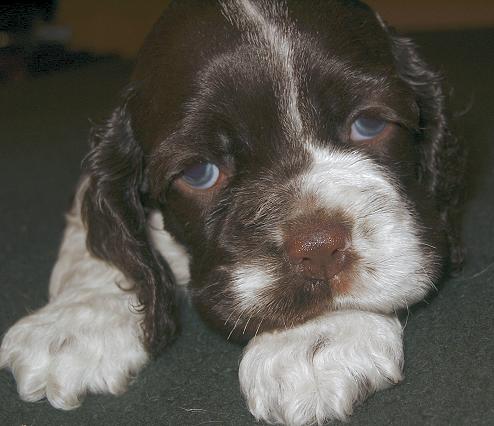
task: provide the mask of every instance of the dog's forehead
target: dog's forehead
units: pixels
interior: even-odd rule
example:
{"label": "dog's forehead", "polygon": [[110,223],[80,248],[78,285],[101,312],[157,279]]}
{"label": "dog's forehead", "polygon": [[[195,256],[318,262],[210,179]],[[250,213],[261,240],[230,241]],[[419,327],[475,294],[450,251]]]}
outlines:
{"label": "dog's forehead", "polygon": [[[238,87],[242,92],[242,81],[258,78],[258,92],[264,82],[264,99],[278,99],[278,105],[270,105],[270,101],[258,102],[260,113],[281,108],[294,133],[302,127],[299,101],[300,89],[311,77],[312,68],[329,57],[339,58],[365,68],[389,65],[392,60],[388,40],[373,12],[359,1],[318,1],[309,5],[302,1],[234,0],[230,1],[193,0],[184,2],[173,2],[155,26],[140,52],[133,77],[136,95],[129,104],[138,140],[150,151],[177,128],[190,112],[190,105],[203,85],[223,79],[237,79]],[[247,82],[243,88],[248,91],[253,86]],[[269,90],[275,90],[274,96],[270,96]]]}

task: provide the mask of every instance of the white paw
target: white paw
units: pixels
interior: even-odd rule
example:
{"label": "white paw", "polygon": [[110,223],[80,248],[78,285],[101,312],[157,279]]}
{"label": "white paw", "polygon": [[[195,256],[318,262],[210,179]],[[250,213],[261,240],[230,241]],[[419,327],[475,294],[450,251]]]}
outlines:
{"label": "white paw", "polygon": [[21,319],[6,334],[0,348],[0,368],[10,368],[17,382],[17,386],[20,397],[26,401],[36,401],[46,397],[54,407],[67,410],[78,407],[87,392],[119,394],[125,390],[129,381],[146,362],[148,357],[140,342],[139,315],[130,311],[129,295],[101,294],[92,295],[90,289],[84,298],[80,291],[71,299],[70,290],[38,311]]}
{"label": "white paw", "polygon": [[345,420],[352,412],[354,406],[375,391],[385,388],[401,380],[403,358],[401,325],[396,318],[363,312],[336,312],[289,330],[261,335],[251,340],[244,353],[239,370],[240,385],[252,414],[259,420],[290,425],[320,424],[332,419]]}

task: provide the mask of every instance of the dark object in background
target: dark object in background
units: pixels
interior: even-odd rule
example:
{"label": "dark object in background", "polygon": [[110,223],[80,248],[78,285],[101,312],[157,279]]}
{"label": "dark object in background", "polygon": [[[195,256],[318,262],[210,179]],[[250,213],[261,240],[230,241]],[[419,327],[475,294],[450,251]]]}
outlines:
{"label": "dark object in background", "polygon": [[57,4],[57,0],[50,0],[28,1],[20,2],[16,0],[6,1],[2,2],[0,6],[0,31],[15,34],[25,33],[31,31],[34,22],[38,19],[49,21],[54,17]]}
{"label": "dark object in background", "polygon": [[0,7],[0,81],[15,80],[21,80],[27,77],[96,61],[99,57],[83,52],[72,52],[67,50],[64,45],[64,39],[68,39],[70,30],[54,27],[40,31],[42,24],[50,21],[54,18],[57,8],[57,0],[36,0],[21,2],[14,0],[3,1]]}
{"label": "dark object in background", "polygon": [[33,29],[37,21],[50,21],[54,16],[56,8],[56,0],[46,0],[19,2],[15,0],[3,1],[0,7],[0,80],[19,80],[25,77],[28,72],[28,62],[36,43],[33,38]]}

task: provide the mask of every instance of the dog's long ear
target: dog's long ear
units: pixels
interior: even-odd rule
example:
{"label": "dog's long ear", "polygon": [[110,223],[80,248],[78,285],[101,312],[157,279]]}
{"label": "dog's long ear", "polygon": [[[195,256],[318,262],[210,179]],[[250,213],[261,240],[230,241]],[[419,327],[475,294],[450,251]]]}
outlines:
{"label": "dog's long ear", "polygon": [[462,198],[465,163],[464,149],[460,141],[453,133],[450,128],[450,119],[447,108],[447,100],[443,90],[443,84],[441,76],[430,68],[419,54],[414,43],[407,38],[397,36],[392,29],[386,28],[390,36],[397,69],[401,77],[414,91],[420,114],[419,150],[421,159],[418,173],[419,177],[429,190],[440,213],[442,223],[448,235],[450,267],[454,270],[460,268],[463,260],[463,252],[460,241],[460,212],[459,205]]}
{"label": "dog's long ear", "polygon": [[92,254],[116,266],[134,286],[131,290],[136,291],[144,317],[143,328],[146,348],[153,353],[157,353],[174,336],[177,326],[174,277],[168,265],[152,247],[147,232],[145,209],[143,205],[144,154],[141,147],[134,138],[127,105],[132,93],[129,89],[121,106],[115,109],[110,118],[101,126],[94,128],[91,139],[91,149],[83,164],[84,173],[89,177],[89,184],[83,200],[82,212],[87,230],[87,247]]}

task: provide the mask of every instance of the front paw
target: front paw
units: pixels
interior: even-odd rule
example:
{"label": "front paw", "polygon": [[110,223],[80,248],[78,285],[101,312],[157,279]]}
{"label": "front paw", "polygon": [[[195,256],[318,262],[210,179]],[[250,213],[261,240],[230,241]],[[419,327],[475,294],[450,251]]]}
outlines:
{"label": "front paw", "polygon": [[26,401],[36,401],[46,397],[54,407],[67,410],[78,407],[87,392],[120,394],[125,390],[129,381],[146,362],[148,357],[140,341],[140,330],[136,313],[131,312],[127,295],[117,299],[112,295],[111,297],[99,296],[83,302],[70,301],[66,298],[53,302],[36,312],[18,321],[6,334],[0,348],[0,368],[9,367],[17,382],[17,387],[20,397]]}
{"label": "front paw", "polygon": [[239,370],[240,384],[251,412],[258,420],[289,425],[321,424],[332,419],[345,420],[352,412],[355,405],[374,392],[399,382],[402,378],[402,329],[397,319],[381,315],[359,312],[337,312],[289,330],[261,335],[251,340],[244,353]]}

